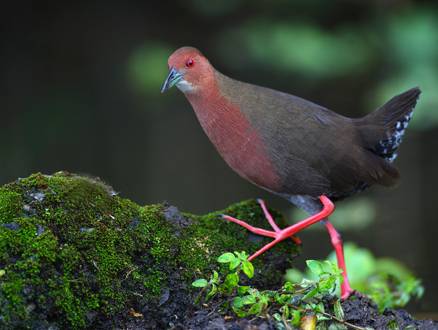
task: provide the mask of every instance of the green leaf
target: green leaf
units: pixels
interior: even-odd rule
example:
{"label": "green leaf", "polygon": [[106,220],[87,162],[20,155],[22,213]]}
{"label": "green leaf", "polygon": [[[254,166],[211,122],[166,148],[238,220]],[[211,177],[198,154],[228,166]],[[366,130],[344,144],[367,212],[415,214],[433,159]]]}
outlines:
{"label": "green leaf", "polygon": [[291,295],[289,294],[280,294],[277,292],[274,297],[275,302],[276,302],[282,305],[287,304],[288,304],[291,298]]}
{"label": "green leaf", "polygon": [[233,307],[233,310],[238,317],[242,318],[247,316],[249,314],[246,311],[238,309],[238,308]]}
{"label": "green leaf", "polygon": [[243,272],[245,273],[247,277],[251,279],[254,275],[254,268],[251,262],[247,261],[244,261],[242,265]]}
{"label": "green leaf", "polygon": [[248,292],[248,291],[250,288],[250,286],[239,286],[238,289],[238,293],[239,295],[243,295]]}
{"label": "green leaf", "polygon": [[269,300],[269,295],[264,292],[261,292],[258,297],[260,302],[264,305],[267,305],[268,304],[270,299]]}
{"label": "green leaf", "polygon": [[236,259],[236,258],[233,253],[228,252],[219,256],[217,260],[220,263],[227,263],[231,262]]}
{"label": "green leaf", "polygon": [[295,283],[300,283],[304,277],[302,272],[297,269],[293,268],[289,269],[288,269],[285,276],[287,281],[290,283],[290,282]]}
{"label": "green leaf", "polygon": [[256,298],[255,296],[250,294],[251,295],[247,295],[242,297],[242,301],[244,305],[247,305],[256,303]]}
{"label": "green leaf", "polygon": [[342,274],[341,270],[338,268],[337,264],[329,260],[324,260],[322,264],[324,274],[325,273],[331,274],[333,275]]}
{"label": "green leaf", "polygon": [[286,281],[283,286],[283,290],[290,293],[290,292],[294,292],[295,291],[295,287],[294,284],[288,281]]}
{"label": "green leaf", "polygon": [[292,323],[294,326],[298,326],[300,325],[301,317],[301,312],[298,310],[293,310],[292,313]]}
{"label": "green leaf", "polygon": [[235,297],[233,300],[233,308],[237,309],[241,309],[244,305],[242,297]]}
{"label": "green leaf", "polygon": [[311,298],[318,294],[319,290],[318,287],[316,287],[314,288],[308,292],[303,296],[302,300],[306,300]]}
{"label": "green leaf", "polygon": [[206,299],[207,301],[211,299],[217,292],[218,290],[217,291],[217,286],[216,284],[212,284],[212,286],[208,293],[207,292]]}
{"label": "green leaf", "polygon": [[216,283],[216,285],[219,281],[219,275],[217,271],[213,271],[213,274],[211,278],[211,283]]}
{"label": "green leaf", "polygon": [[256,315],[260,314],[263,308],[263,306],[260,302],[252,305],[250,309],[248,310],[248,314],[251,315]]}
{"label": "green leaf", "polygon": [[393,330],[399,329],[398,325],[396,320],[392,320],[388,322],[387,327],[389,329],[395,329]]}
{"label": "green leaf", "polygon": [[336,317],[341,320],[344,320],[344,312],[341,305],[340,300],[336,300],[334,304],[334,312]]}
{"label": "green leaf", "polygon": [[280,310],[281,310],[282,314],[284,318],[285,319],[289,319],[290,315],[290,310],[288,305],[286,304],[287,305],[283,305]]}
{"label": "green leaf", "polygon": [[5,271],[4,269],[0,269],[0,277],[4,276],[6,272]]}
{"label": "green leaf", "polygon": [[194,287],[202,288],[207,286],[208,284],[207,280],[205,279],[199,279],[195,280],[192,284],[193,288]]}
{"label": "green leaf", "polygon": [[239,278],[238,274],[234,273],[231,273],[226,276],[225,281],[224,283],[226,288],[230,289],[235,287],[237,286],[239,282]]}
{"label": "green leaf", "polygon": [[313,310],[318,313],[324,313],[325,311],[325,310],[324,306],[322,302],[319,303],[314,305]]}
{"label": "green leaf", "polygon": [[323,263],[319,261],[315,260],[307,260],[306,262],[307,266],[314,275],[318,276],[322,274],[324,272]]}
{"label": "green leaf", "polygon": [[245,251],[239,252],[236,251],[234,252],[237,257],[242,261],[246,261],[248,259],[248,255]]}
{"label": "green leaf", "polygon": [[329,292],[335,289],[336,281],[336,277],[334,276],[329,276],[320,280],[320,281],[318,284],[318,286],[321,292]]}
{"label": "green leaf", "polygon": [[232,259],[229,265],[229,269],[232,270],[236,269],[241,263],[241,260],[237,258]]}
{"label": "green leaf", "polygon": [[274,319],[278,322],[282,322],[282,316],[278,313],[274,313],[273,316]]}

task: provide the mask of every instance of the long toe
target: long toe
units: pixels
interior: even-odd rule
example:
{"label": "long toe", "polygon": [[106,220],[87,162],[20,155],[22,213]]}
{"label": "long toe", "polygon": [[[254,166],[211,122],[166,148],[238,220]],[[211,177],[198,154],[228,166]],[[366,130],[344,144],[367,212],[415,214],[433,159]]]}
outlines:
{"label": "long toe", "polygon": [[221,215],[222,219],[235,223],[245,228],[251,232],[259,235],[274,238],[276,238],[276,232],[272,231],[266,230],[262,228],[255,227],[250,225],[244,221],[235,218],[227,215]]}
{"label": "long toe", "polygon": [[265,216],[270,225],[274,230],[276,232],[280,232],[281,230],[275,222],[274,218],[272,216],[269,212],[265,203],[262,199],[258,198],[257,201],[262,209]]}

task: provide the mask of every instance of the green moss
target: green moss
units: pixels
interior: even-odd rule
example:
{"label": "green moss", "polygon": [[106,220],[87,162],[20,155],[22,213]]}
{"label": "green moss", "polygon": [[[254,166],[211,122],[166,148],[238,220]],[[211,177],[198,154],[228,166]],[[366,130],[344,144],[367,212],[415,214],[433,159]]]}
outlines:
{"label": "green moss", "polygon": [[[261,243],[248,243],[246,230],[219,219],[218,212],[202,216],[189,216],[193,224],[185,227],[177,226],[164,217],[165,206],[160,204],[141,207],[131,201],[117,196],[110,187],[98,180],[60,172],[50,176],[38,173],[0,188],[0,271],[0,328],[22,327],[48,327],[52,324],[62,328],[81,328],[92,326],[95,318],[109,319],[119,314],[127,315],[130,307],[158,301],[164,289],[182,281],[189,281],[210,269],[214,259],[225,251],[241,250],[254,251],[260,247]],[[265,222],[258,206],[253,200],[237,204],[223,212],[246,220],[258,226]],[[289,256],[293,245],[289,242],[276,250],[287,249]],[[268,273],[280,279],[279,270],[273,269]]]}
{"label": "green moss", "polygon": [[0,223],[7,223],[10,219],[14,218],[18,214],[19,214],[22,206],[21,195],[17,193],[4,188],[0,188]]}
{"label": "green moss", "polygon": [[[30,326],[36,317],[32,311],[37,309],[51,315],[58,315],[58,324],[79,328],[88,325],[87,313],[96,312],[109,316],[122,311],[133,297],[128,288],[135,288],[136,292],[149,297],[158,296],[167,278],[166,272],[158,269],[159,261],[170,260],[171,243],[170,226],[161,215],[162,206],[141,207],[128,200],[115,196],[111,188],[96,180],[61,172],[51,176],[37,174],[0,188],[0,223],[5,224],[0,227],[0,265],[5,272],[0,282],[0,326]],[[135,277],[129,275],[131,269],[137,269]],[[151,267],[150,258],[157,260]]]}
{"label": "green moss", "polygon": [[[211,270],[211,265],[216,264],[216,258],[225,251],[246,251],[250,253],[256,252],[260,247],[269,242],[269,239],[259,237],[255,242],[248,241],[248,231],[242,227],[224,220],[220,217],[223,213],[244,220],[254,226],[268,229],[266,220],[258,203],[252,199],[234,204],[224,210],[214,212],[201,216],[186,214],[200,225],[191,226],[185,231],[180,243],[182,247],[180,259],[185,266],[184,269],[191,270],[183,274],[189,279],[193,279],[193,270],[199,275]],[[264,257],[272,255],[287,255],[291,256],[284,261],[290,265],[291,260],[297,253],[297,247],[288,240],[277,245],[263,256],[254,260],[254,265],[259,269],[264,269],[263,276],[265,281],[268,276],[273,278],[272,284],[276,283],[283,278],[283,269],[267,266]],[[277,212],[270,210],[272,215],[277,219],[280,225],[283,221],[282,217]],[[215,240],[210,240],[213,235]]]}
{"label": "green moss", "polygon": [[167,278],[167,274],[166,274],[161,271],[154,269],[155,270],[150,270],[147,275],[143,278],[143,284],[145,288],[147,288],[150,293],[150,296],[156,296],[160,294],[161,292],[161,287],[163,283],[163,281]]}

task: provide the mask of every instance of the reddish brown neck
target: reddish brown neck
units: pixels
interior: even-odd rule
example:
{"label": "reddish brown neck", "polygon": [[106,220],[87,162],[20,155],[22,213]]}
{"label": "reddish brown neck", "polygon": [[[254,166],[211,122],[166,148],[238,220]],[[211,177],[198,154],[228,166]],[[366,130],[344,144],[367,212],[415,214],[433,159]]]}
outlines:
{"label": "reddish brown neck", "polygon": [[203,91],[209,91],[207,92],[186,93],[186,96],[191,104],[202,127],[218,151],[231,168],[233,169],[241,176],[257,185],[270,190],[275,191],[280,187],[281,183],[265,149],[263,143],[255,130],[249,123],[240,109],[238,105],[234,104],[223,95],[220,90],[215,80],[207,89],[204,85]]}

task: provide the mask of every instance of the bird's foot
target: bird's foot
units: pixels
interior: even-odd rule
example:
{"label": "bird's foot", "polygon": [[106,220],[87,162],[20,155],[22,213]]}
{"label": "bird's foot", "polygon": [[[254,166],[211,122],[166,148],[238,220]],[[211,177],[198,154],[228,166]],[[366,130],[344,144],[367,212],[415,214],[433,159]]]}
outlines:
{"label": "bird's foot", "polygon": [[357,290],[351,289],[351,290],[348,295],[349,296],[343,297],[341,294],[341,299],[343,300],[347,300],[349,298],[353,296],[358,298],[362,298],[369,299],[369,297],[365,294],[362,293]]}
{"label": "bird's foot", "polygon": [[341,286],[341,299],[343,300],[347,300],[351,295],[356,293],[358,291],[353,290],[351,287],[346,274],[344,273],[342,273],[343,280]]}
{"label": "bird's foot", "polygon": [[[275,222],[275,221],[273,217],[269,212],[265,203],[262,199],[258,198],[257,201],[262,209],[266,219],[267,219],[269,223],[276,233],[281,232],[281,230]],[[294,242],[295,244],[300,245],[302,244],[302,241],[296,236],[292,236],[290,237]]]}
{"label": "bird's foot", "polygon": [[281,229],[275,224],[274,220],[267,210],[266,206],[262,200],[258,201],[262,208],[267,219],[274,231],[264,229],[252,226],[245,222],[227,215],[222,215],[223,219],[237,224],[247,229],[253,233],[259,235],[273,238],[274,240],[267,244],[255,253],[249,257],[250,261],[268,250],[280,242],[288,238],[293,238],[296,233],[308,227],[313,224],[326,218],[334,211],[334,204],[325,196],[321,196],[320,199],[323,205],[323,209],[318,213],[300,222],[285,228],[286,229]]}

